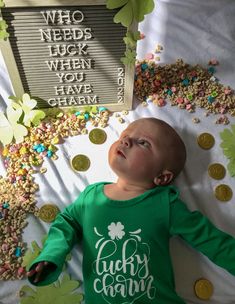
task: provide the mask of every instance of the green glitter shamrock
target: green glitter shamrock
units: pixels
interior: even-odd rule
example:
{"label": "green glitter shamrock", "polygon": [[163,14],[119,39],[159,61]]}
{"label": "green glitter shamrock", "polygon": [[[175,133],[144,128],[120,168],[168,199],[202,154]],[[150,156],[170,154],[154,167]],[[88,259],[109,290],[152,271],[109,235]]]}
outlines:
{"label": "green glitter shamrock", "polygon": [[136,51],[129,49],[127,49],[125,53],[125,57],[123,57],[121,58],[121,62],[126,65],[133,65],[135,64],[136,56]]}
{"label": "green glitter shamrock", "polygon": [[128,27],[129,27],[135,19],[138,23],[139,22],[144,20],[144,15],[145,15],[153,11],[154,7],[154,0],[107,0],[106,4],[108,9],[113,9],[120,8],[119,12],[114,16],[114,20],[115,24],[120,22],[123,26]]}
{"label": "green glitter shamrock", "polygon": [[235,176],[235,125],[231,125],[231,130],[228,129],[224,129],[224,131],[220,133],[220,136],[222,140],[222,142],[220,145],[223,150],[224,155],[229,159],[229,162],[227,166],[229,172],[232,177]]}
{"label": "green glitter shamrock", "polygon": [[62,279],[53,284],[46,286],[40,287],[36,287],[34,289],[27,285],[24,285],[19,292],[21,296],[20,304],[49,304],[54,303],[59,304],[63,304],[67,303],[72,304],[80,304],[83,299],[83,295],[75,291],[80,285],[79,281],[71,279],[68,274],[64,274]]}
{"label": "green glitter shamrock", "polygon": [[9,36],[9,35],[6,30],[8,27],[8,26],[5,21],[6,20],[0,20],[0,39],[2,39],[6,40]]}

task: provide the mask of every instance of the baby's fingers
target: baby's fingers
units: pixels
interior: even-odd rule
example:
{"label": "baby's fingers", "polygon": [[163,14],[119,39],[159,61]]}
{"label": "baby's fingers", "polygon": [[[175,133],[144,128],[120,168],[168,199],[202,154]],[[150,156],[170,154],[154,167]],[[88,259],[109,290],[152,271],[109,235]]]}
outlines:
{"label": "baby's fingers", "polygon": [[41,272],[42,271],[44,267],[48,265],[48,262],[42,262],[38,263],[38,264],[35,269],[37,273],[38,272]]}
{"label": "baby's fingers", "polygon": [[36,272],[36,271],[37,270],[33,269],[31,270],[26,273],[28,277],[32,277]]}
{"label": "baby's fingers", "polygon": [[42,271],[43,271],[44,267],[48,265],[48,262],[41,262],[37,264],[35,268],[27,272],[27,276],[30,277],[34,276],[35,275],[36,275],[34,281],[35,283],[38,282],[39,279]]}
{"label": "baby's fingers", "polygon": [[41,279],[43,276],[43,272],[46,266],[48,266],[49,263],[47,262],[40,262],[36,267],[36,273],[35,277],[33,281],[34,283],[38,283]]}

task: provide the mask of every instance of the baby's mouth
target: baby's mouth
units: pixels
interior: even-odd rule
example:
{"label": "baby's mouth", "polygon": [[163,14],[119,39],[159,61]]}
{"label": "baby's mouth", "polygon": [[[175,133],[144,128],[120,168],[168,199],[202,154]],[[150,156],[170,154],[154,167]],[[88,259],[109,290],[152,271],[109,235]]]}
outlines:
{"label": "baby's mouth", "polygon": [[124,154],[121,150],[118,149],[117,152],[117,154],[124,158],[126,158]]}

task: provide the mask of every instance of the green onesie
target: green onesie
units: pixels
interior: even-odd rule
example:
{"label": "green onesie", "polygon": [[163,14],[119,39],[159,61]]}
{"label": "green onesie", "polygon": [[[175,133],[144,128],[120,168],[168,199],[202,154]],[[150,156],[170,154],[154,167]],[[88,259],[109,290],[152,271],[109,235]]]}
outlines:
{"label": "green onesie", "polygon": [[76,201],[59,214],[50,229],[48,238],[41,254],[33,263],[34,264],[40,261],[48,261],[53,263],[57,266],[56,270],[49,273],[44,280],[36,285],[40,286],[49,284],[56,280],[61,272],[66,256],[71,250],[74,244],[83,238],[83,270],[85,297],[85,304],[141,304],[149,303],[162,304],[181,304],[185,303],[176,293],[172,265],[169,250],[169,240],[171,236],[178,235],[193,247],[203,253],[215,263],[235,275],[235,239],[227,234],[217,229],[198,211],[190,212],[185,205],[179,198],[178,190],[172,186],[158,186],[132,199],[124,201],[112,200],[105,196],[103,189],[106,183],[97,183],[87,187],[81,194]]}

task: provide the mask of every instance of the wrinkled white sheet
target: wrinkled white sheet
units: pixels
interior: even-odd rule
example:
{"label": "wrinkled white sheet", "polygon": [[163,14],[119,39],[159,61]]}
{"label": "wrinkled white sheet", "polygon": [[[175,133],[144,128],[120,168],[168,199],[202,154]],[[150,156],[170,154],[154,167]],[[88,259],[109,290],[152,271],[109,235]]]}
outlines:
{"label": "wrinkled white sheet", "polygon": [[[226,166],[227,160],[221,151],[219,133],[224,129],[224,125],[214,125],[215,116],[204,117],[204,111],[197,109],[196,113],[192,114],[167,105],[163,108],[159,108],[153,105],[146,107],[139,105],[127,115],[125,124],[120,124],[114,116],[110,118],[109,126],[105,130],[108,135],[106,143],[100,146],[92,145],[86,135],[66,139],[65,143],[60,146],[58,153],[59,157],[58,161],[43,163],[47,168],[46,174],[34,176],[41,187],[37,196],[39,208],[45,202],[55,202],[61,209],[72,202],[87,185],[94,182],[106,180],[115,181],[115,176],[108,167],[107,160],[107,152],[110,145],[129,122],[141,117],[154,116],[165,120],[176,128],[182,136],[187,146],[188,158],[185,170],[180,176],[176,183],[181,189],[181,196],[191,210],[197,209],[209,217],[212,222],[223,230],[235,236],[235,212],[234,197],[229,203],[222,203],[215,199],[212,191],[218,183],[207,175],[207,166],[213,162],[219,162]],[[198,63],[207,66],[208,61],[212,58],[217,58],[221,64],[217,67],[216,77],[223,83],[235,89],[235,79],[234,75],[235,67],[234,53],[235,43],[235,2],[231,0],[158,0],[155,9],[140,25],[140,29],[147,37],[138,43],[138,58],[142,59],[148,53],[154,51],[157,44],[161,44],[165,48],[161,55],[161,63],[173,63],[177,58],[181,58],[186,62],[194,64]],[[203,277],[208,279],[214,284],[214,294],[208,303],[215,304],[235,304],[235,277],[213,264],[206,258],[192,249],[179,239],[173,239],[172,244],[172,255],[175,272],[176,286],[179,294],[185,299],[186,303],[207,303],[198,299],[194,294],[193,287],[195,280]],[[11,282],[0,282],[0,303],[7,304],[15,304],[19,303],[17,292],[26,281],[15,281]],[[49,225],[30,216],[28,226],[25,231],[24,238],[28,243],[35,240],[40,243],[42,235],[46,233]],[[1,58],[0,65],[0,111],[6,107],[8,96],[12,94],[11,84]],[[69,158],[79,153],[87,154],[91,161],[91,167],[87,172],[79,174],[74,173],[70,168]],[[68,269],[72,276],[82,280],[81,269],[82,251],[76,247],[73,251],[73,258]],[[200,149],[195,141],[199,134],[206,131],[213,134],[216,140],[214,148],[208,151]],[[230,177],[228,173],[222,182],[235,189],[235,179]],[[201,124],[192,124],[192,116],[201,118]],[[4,175],[5,171],[0,160],[0,174]],[[235,119],[230,117],[231,123],[235,124]]]}

